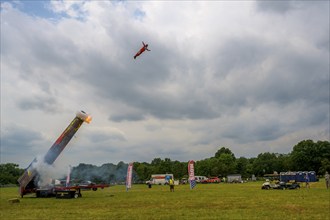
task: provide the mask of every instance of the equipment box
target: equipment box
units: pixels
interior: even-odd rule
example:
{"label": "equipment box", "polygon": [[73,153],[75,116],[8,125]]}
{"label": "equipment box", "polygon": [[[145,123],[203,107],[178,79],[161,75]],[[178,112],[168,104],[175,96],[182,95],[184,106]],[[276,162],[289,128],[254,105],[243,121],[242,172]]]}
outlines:
{"label": "equipment box", "polygon": [[67,199],[76,198],[78,197],[78,193],[77,195],[75,190],[58,190],[60,191],[55,191],[56,197],[58,199]]}

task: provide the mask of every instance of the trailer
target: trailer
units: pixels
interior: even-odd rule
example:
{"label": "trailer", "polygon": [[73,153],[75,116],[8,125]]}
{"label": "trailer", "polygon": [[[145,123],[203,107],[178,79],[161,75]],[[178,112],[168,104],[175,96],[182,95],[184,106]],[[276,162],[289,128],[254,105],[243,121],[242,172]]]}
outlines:
{"label": "trailer", "polygon": [[60,189],[55,191],[55,195],[56,199],[66,199],[77,198],[82,196],[80,192],[81,191],[78,191],[74,189],[64,190],[60,190]]}
{"label": "trailer", "polygon": [[290,171],[288,172],[281,172],[280,175],[280,181],[283,182],[305,182],[306,175],[308,175],[309,181],[310,182],[317,182],[318,180],[315,171]]}
{"label": "trailer", "polygon": [[109,184],[94,184],[96,185],[80,186],[81,185],[72,186],[64,187],[66,186],[45,187],[36,189],[36,197],[40,198],[41,197],[55,197],[58,199],[67,198],[77,198],[82,197],[81,191],[85,189],[86,190],[87,189],[95,191],[99,188],[103,189],[110,186]]}
{"label": "trailer", "polygon": [[230,183],[240,183],[244,182],[242,180],[241,174],[229,174],[231,175],[227,175],[227,182]]}

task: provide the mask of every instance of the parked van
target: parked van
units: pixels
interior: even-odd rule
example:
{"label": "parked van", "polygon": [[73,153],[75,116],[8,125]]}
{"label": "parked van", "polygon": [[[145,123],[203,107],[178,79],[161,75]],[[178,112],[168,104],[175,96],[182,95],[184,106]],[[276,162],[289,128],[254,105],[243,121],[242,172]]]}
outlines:
{"label": "parked van", "polygon": [[170,179],[172,178],[174,181],[174,177],[173,174],[153,174],[152,176],[151,174],[151,179],[145,183],[148,184],[163,185],[167,185],[168,184]]}
{"label": "parked van", "polygon": [[208,178],[205,176],[195,176],[195,179],[197,183],[207,183]]}

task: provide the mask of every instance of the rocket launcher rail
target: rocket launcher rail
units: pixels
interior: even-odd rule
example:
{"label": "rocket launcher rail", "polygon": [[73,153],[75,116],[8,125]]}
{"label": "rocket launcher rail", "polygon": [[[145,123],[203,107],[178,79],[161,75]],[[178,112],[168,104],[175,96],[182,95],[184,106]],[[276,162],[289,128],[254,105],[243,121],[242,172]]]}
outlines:
{"label": "rocket launcher rail", "polygon": [[[92,119],[90,115],[86,114],[83,110],[79,112],[77,112],[76,116],[69,125],[64,131],[58,138],[48,151],[46,155],[45,155],[43,159],[46,164],[52,165],[57,158],[69,142],[80,127],[83,122],[90,123]],[[17,180],[20,186],[19,190],[22,198],[24,194],[36,192],[37,185],[36,185],[35,181],[38,175],[37,169],[33,166],[37,163],[36,157],[27,168],[20,178]]]}

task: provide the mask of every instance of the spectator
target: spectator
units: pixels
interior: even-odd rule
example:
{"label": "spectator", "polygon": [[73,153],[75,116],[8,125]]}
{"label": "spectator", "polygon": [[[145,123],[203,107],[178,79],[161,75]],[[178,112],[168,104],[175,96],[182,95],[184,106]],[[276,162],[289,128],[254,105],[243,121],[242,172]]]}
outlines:
{"label": "spectator", "polygon": [[307,171],[305,174],[305,178],[306,188],[310,188],[309,181],[309,177]]}
{"label": "spectator", "polygon": [[172,177],[171,177],[169,181],[170,188],[170,192],[174,192],[174,181]]}
{"label": "spectator", "polygon": [[330,177],[328,172],[326,170],[325,176],[326,188],[329,189]]}

